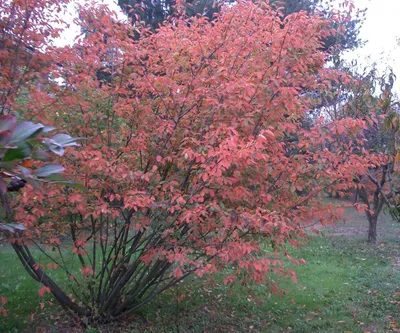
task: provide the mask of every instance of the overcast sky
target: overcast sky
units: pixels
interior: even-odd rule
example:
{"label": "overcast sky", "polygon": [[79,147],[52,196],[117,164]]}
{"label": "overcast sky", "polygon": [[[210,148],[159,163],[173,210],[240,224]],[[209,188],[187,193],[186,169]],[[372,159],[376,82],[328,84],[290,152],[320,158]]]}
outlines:
{"label": "overcast sky", "polygon": [[357,8],[367,8],[366,18],[365,22],[360,31],[360,37],[367,42],[365,46],[346,55],[347,59],[356,59],[361,66],[365,65],[369,65],[376,61],[379,72],[383,72],[389,65],[393,69],[398,78],[395,84],[396,92],[400,94],[400,47],[396,39],[400,38],[400,0],[353,0]]}
{"label": "overcast sky", "polygon": [[[368,8],[366,15],[366,19],[361,29],[360,35],[361,39],[367,41],[365,46],[345,55],[346,59],[356,59],[360,67],[368,66],[375,62],[379,71],[383,73],[389,65],[399,78],[395,84],[397,93],[400,93],[400,47],[396,39],[400,39],[400,0],[352,0],[357,8]],[[72,25],[69,31],[64,33],[60,44],[71,43],[74,37],[80,30]],[[109,5],[111,9],[121,14],[118,16],[124,17],[117,4],[117,0],[97,0],[96,3],[105,3]],[[74,12],[72,4],[70,7],[70,13]],[[85,0],[75,0],[75,2],[83,2]],[[343,0],[337,0],[338,4]],[[72,21],[72,17],[69,21]]]}

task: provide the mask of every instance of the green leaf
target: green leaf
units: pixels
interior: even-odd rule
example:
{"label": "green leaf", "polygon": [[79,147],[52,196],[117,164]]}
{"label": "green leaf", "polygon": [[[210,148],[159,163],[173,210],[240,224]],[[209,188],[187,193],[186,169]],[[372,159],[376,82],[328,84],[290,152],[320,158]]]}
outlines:
{"label": "green leaf", "polygon": [[22,231],[26,229],[25,226],[24,226],[20,224],[15,224],[13,223],[11,224],[12,223],[8,224],[7,225],[15,229],[20,230]]}
{"label": "green leaf", "polygon": [[62,156],[63,155],[65,151],[64,148],[59,145],[51,144],[49,144],[46,142],[48,149],[52,152],[58,155],[58,156]]}
{"label": "green leaf", "polygon": [[43,161],[47,161],[51,158],[50,154],[46,151],[42,149],[36,149],[38,150],[34,150],[34,152],[32,154],[32,159],[37,160]]}
{"label": "green leaf", "polygon": [[2,146],[6,146],[10,141],[12,136],[10,131],[9,130],[5,130],[0,132],[0,143]]}
{"label": "green leaf", "polygon": [[11,162],[6,162],[0,161],[0,168],[7,169],[11,169],[15,167],[15,163]]}
{"label": "green leaf", "polygon": [[21,160],[29,156],[30,156],[32,149],[30,145],[22,142],[16,147],[18,148],[11,148],[7,149],[2,159],[3,162],[15,161],[16,160]]}
{"label": "green leaf", "polygon": [[46,180],[55,181],[66,181],[64,176],[60,174],[56,173],[57,174],[53,174],[46,177]]}
{"label": "green leaf", "polygon": [[56,129],[56,127],[50,126],[44,126],[41,131],[44,133],[47,133]]}
{"label": "green leaf", "polygon": [[85,138],[77,137],[79,138],[74,138],[69,135],[65,134],[57,134],[53,136],[52,140],[53,140],[61,146],[63,147],[72,146],[77,146],[79,145],[75,142],[81,140],[85,140]]}
{"label": "green leaf", "polygon": [[56,174],[61,172],[65,170],[66,169],[62,166],[57,164],[49,164],[45,165],[35,171],[35,176],[43,178],[43,177],[47,177],[53,174]]}
{"label": "green leaf", "polygon": [[31,122],[20,122],[15,128],[12,134],[11,142],[18,142],[23,141],[36,135],[41,132],[41,131],[44,127],[44,125],[40,124],[41,123],[35,124]]}
{"label": "green leaf", "polygon": [[32,185],[35,189],[38,189],[39,188],[39,184],[37,180],[33,178],[26,178],[25,180],[28,184]]}
{"label": "green leaf", "polygon": [[15,229],[5,224],[0,224],[0,231],[4,231],[2,232],[7,231],[13,233],[15,232]]}
{"label": "green leaf", "polygon": [[18,169],[21,171],[22,175],[26,178],[31,177],[32,173],[31,175],[31,170],[26,168],[19,165],[18,164]]}
{"label": "green leaf", "polygon": [[58,184],[61,185],[78,189],[82,191],[87,192],[87,188],[83,185],[79,183],[71,181],[55,181],[54,184]]}
{"label": "green leaf", "polygon": [[7,131],[11,129],[15,126],[17,121],[17,117],[14,115],[5,115],[0,117],[0,132],[5,131]]}
{"label": "green leaf", "polygon": [[53,174],[46,177],[46,180],[52,181],[53,184],[57,184],[65,186],[79,189],[83,191],[87,191],[87,189],[81,184],[70,180],[66,180],[63,175],[59,174]]}
{"label": "green leaf", "polygon": [[25,227],[23,225],[19,224],[15,224],[9,223],[11,224],[0,224],[0,232],[3,231],[7,231],[13,233],[17,230],[21,230],[21,231],[25,230]]}

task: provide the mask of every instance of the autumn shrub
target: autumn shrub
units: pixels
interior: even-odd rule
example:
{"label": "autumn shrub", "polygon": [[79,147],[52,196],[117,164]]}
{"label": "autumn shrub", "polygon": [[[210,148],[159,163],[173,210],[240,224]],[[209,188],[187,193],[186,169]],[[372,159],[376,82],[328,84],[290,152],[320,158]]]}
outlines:
{"label": "autumn shrub", "polygon": [[[230,267],[232,273],[225,278],[224,283],[262,284],[267,292],[279,290],[275,276],[296,280],[295,272],[283,266],[282,255],[298,265],[304,261],[292,258],[285,248],[287,244],[298,246],[298,238],[305,235],[304,226],[314,222],[330,223],[338,217],[339,210],[331,205],[324,205],[321,194],[330,187],[342,190],[352,187],[354,175],[364,171],[373,163],[359,149],[363,144],[362,129],[366,127],[362,120],[345,118],[328,123],[319,118],[309,127],[302,126],[304,117],[311,109],[310,92],[329,89],[333,79],[347,80],[345,75],[324,66],[329,55],[322,51],[322,40],[334,33],[329,22],[302,12],[283,17],[267,5],[241,1],[224,9],[212,24],[205,18],[186,19],[179,15],[154,33],[142,28],[139,41],[131,38],[138,27],[116,21],[106,7],[81,8],[78,22],[85,33],[73,46],[46,49],[46,60],[37,69],[46,73],[40,86],[37,78],[27,81],[24,92],[30,98],[24,110],[26,116],[53,124],[74,136],[87,138],[80,149],[71,150],[62,161],[69,175],[84,185],[88,191],[44,185],[39,190],[27,185],[15,200],[16,219],[26,230],[11,240],[21,248],[19,258],[32,276],[38,268],[45,270],[29,248],[38,247],[65,275],[67,281],[42,280],[41,293],[50,291],[65,308],[88,318],[108,321],[127,316],[192,273],[202,277]],[[29,7],[24,9],[36,18],[29,23],[48,27],[41,16]],[[79,266],[72,267],[64,257],[72,254]],[[352,140],[338,140],[338,134],[351,136]],[[31,0],[32,8],[47,1]],[[16,33],[2,38],[19,39]]]}

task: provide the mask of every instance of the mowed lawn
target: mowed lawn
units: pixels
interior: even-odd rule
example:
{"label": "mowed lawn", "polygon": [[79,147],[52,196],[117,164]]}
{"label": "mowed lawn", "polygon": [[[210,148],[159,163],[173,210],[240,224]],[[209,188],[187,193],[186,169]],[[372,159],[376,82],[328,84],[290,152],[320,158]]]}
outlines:
{"label": "mowed lawn", "polygon": [[[76,321],[65,318],[57,305],[50,306],[38,293],[39,285],[27,276],[13,252],[6,246],[0,247],[0,294],[8,298],[6,307],[10,315],[0,318],[0,332],[204,332],[372,332],[400,332],[400,225],[383,214],[380,223],[378,245],[371,245],[365,242],[367,225],[364,216],[349,207],[345,214],[347,222],[323,230],[320,236],[315,236],[301,249],[292,251],[293,257],[305,259],[308,264],[296,267],[298,283],[283,280],[280,287],[286,291],[283,296],[269,294],[263,287],[254,286],[250,289],[241,286],[227,287],[222,282],[222,276],[217,276],[214,280],[194,278],[189,279],[178,287],[166,293],[136,314],[124,321],[107,326],[82,328]],[[176,299],[183,293],[185,297],[180,303]],[[40,311],[41,303],[46,306]]]}

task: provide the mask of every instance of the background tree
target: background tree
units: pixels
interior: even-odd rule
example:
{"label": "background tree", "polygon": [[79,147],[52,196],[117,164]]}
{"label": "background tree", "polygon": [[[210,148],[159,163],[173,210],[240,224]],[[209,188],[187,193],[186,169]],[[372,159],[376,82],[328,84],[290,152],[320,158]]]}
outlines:
{"label": "background tree", "polygon": [[[368,241],[375,243],[377,239],[377,224],[379,215],[386,205],[388,211],[396,216],[397,206],[395,202],[397,197],[398,177],[396,165],[398,128],[397,119],[398,102],[392,92],[395,78],[392,72],[380,76],[375,68],[370,69],[366,68],[361,74],[354,70],[355,64],[346,64],[342,61],[337,61],[334,67],[348,73],[349,77],[332,82],[334,88],[315,96],[316,109],[312,111],[309,121],[314,122],[315,118],[323,114],[328,123],[347,117],[358,119],[369,119],[368,127],[363,130],[366,142],[363,148],[368,150],[374,157],[375,161],[371,164],[369,171],[365,174],[360,174],[353,180],[359,184],[355,193],[354,204],[360,200],[365,206],[365,210],[368,223]],[[347,196],[348,192],[341,190],[339,185],[339,190],[336,197]],[[337,140],[348,140],[347,136],[342,134]]]}
{"label": "background tree", "polygon": [[[59,35],[63,25],[63,21],[58,14],[67,8],[68,0],[55,0],[51,4],[45,1],[34,1],[31,6],[30,2],[6,1],[1,1],[2,16],[0,22],[0,97],[1,115],[16,112],[16,108],[20,106],[22,100],[16,101],[27,95],[27,90],[36,91],[30,97],[35,99],[35,103],[29,106],[29,101],[25,100],[28,107],[37,106],[36,99],[41,99],[40,109],[44,109],[47,105],[51,105],[57,89],[57,83],[51,84],[50,75],[56,64],[52,55],[54,51],[52,43]],[[36,23],[32,24],[32,17],[38,18]],[[44,32],[40,35],[36,29]],[[42,52],[46,48],[47,52]]]}
{"label": "background tree", "polygon": [[360,176],[356,179],[361,185],[358,190],[359,197],[366,206],[365,210],[369,225],[368,232],[368,241],[375,243],[377,240],[377,225],[379,215],[386,205],[387,212],[394,218],[398,220],[400,215],[398,206],[399,198],[399,181],[398,164],[400,160],[400,155],[398,145],[398,139],[400,126],[399,119],[399,113],[398,103],[394,98],[392,91],[394,81],[393,74],[389,74],[388,80],[381,79],[381,86],[382,92],[377,101],[377,114],[385,117],[374,124],[368,132],[369,143],[374,151],[380,153],[381,162],[375,166],[365,175]]}
{"label": "background tree", "polygon": [[[118,4],[131,20],[134,25],[137,22],[141,22],[145,25],[149,25],[154,29],[158,28],[167,18],[173,16],[177,0],[118,0]],[[350,5],[350,11],[343,15],[341,20],[335,22],[335,29],[341,27],[343,32],[330,36],[324,40],[324,49],[327,50],[333,46],[340,46],[340,50],[357,48],[361,42],[358,37],[360,27],[365,17],[365,10],[358,10],[355,14],[352,5]],[[321,0],[271,0],[269,3],[273,9],[280,9],[284,17],[297,12],[304,11],[310,14],[316,14],[317,12],[325,18],[329,18],[332,14],[332,1],[328,2],[324,2]],[[236,3],[232,0],[185,0],[181,3],[185,6],[185,14],[189,17],[204,16],[213,21],[215,16],[220,10],[223,5]]]}

